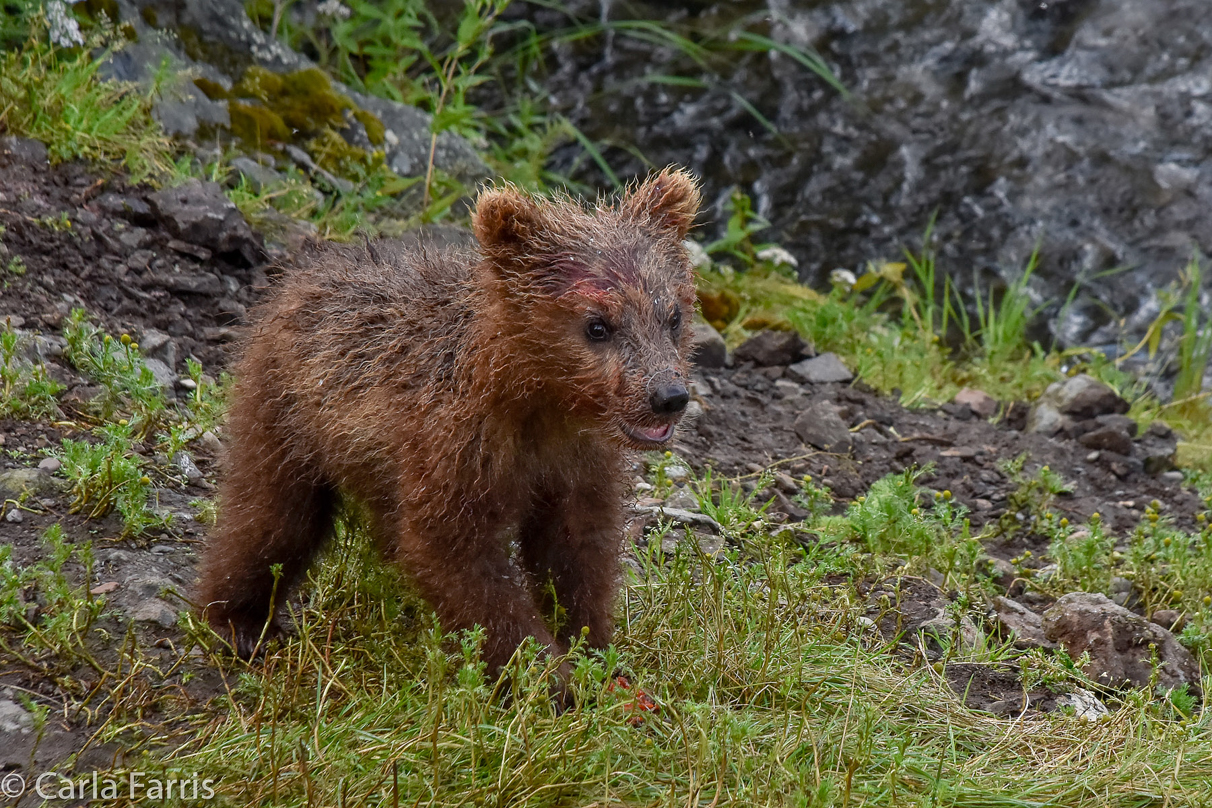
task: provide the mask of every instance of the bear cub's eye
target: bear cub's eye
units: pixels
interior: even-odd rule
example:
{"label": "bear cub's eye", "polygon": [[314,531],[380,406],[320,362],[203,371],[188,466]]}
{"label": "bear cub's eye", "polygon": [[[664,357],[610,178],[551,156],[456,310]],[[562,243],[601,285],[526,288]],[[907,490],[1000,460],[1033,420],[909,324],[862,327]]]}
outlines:
{"label": "bear cub's eye", "polygon": [[680,327],[682,320],[682,313],[680,308],[675,308],[672,312],[669,318],[669,326],[671,330],[676,332]]}
{"label": "bear cub's eye", "polygon": [[611,335],[611,330],[608,324],[602,319],[594,319],[589,322],[586,327],[586,335],[590,341],[601,342],[609,340]]}

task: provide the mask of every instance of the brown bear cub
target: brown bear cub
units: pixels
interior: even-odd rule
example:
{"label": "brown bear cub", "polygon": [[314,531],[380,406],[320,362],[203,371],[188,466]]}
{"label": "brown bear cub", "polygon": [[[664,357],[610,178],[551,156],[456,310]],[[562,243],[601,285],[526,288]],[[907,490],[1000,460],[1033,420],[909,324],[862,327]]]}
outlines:
{"label": "brown bear cub", "polygon": [[[243,655],[251,656],[267,622],[275,588],[273,565],[281,565],[276,601],[299,579],[329,534],[340,494],[360,502],[371,517],[369,527],[383,553],[401,565],[449,631],[484,626],[484,661],[498,671],[527,636],[559,655],[586,627],[588,646],[602,648],[611,641],[630,451],[667,447],[688,400],[688,362],[695,289],[683,241],[699,209],[699,191],[687,173],[667,169],[630,191],[617,204],[586,210],[574,201],[534,199],[508,186],[480,194],[473,219],[479,251],[429,250],[395,244],[319,248],[288,272],[263,306],[242,360],[228,427],[230,449],[217,527],[203,553],[198,603],[207,621]],[[566,616],[560,638],[544,624],[544,593],[553,591]]]}

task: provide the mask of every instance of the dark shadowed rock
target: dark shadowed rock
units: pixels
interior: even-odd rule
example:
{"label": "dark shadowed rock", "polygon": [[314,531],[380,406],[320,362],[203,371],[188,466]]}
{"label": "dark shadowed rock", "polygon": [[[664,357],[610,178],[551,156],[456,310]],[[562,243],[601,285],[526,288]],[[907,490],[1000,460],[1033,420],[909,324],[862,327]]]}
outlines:
{"label": "dark shadowed rock", "polygon": [[1177,437],[1171,428],[1163,422],[1154,421],[1135,444],[1135,453],[1141,459],[1145,472],[1154,475],[1162,474],[1176,469]]}
{"label": "dark shadowed rock", "polygon": [[724,340],[717,330],[709,324],[704,322],[695,322],[692,326],[693,331],[692,342],[692,360],[697,367],[717,369],[725,366],[727,358],[727,349]]}
{"label": "dark shadowed rock", "polygon": [[[1118,414],[1128,412],[1129,404],[1115,390],[1102,382],[1086,374],[1079,374],[1059,384],[1055,399],[1059,411],[1076,419],[1091,418],[1107,414]],[[1053,390],[1054,385],[1048,388]]]}
{"label": "dark shadowed rock", "polygon": [[853,380],[853,374],[835,353],[828,352],[818,356],[800,361],[788,366],[787,373],[791,378],[804,383],[811,383],[815,384],[837,382],[847,383]]}
{"label": "dark shadowed rock", "polygon": [[1046,638],[1063,645],[1070,657],[1076,659],[1086,652],[1091,656],[1085,671],[1094,681],[1110,686],[1148,687],[1153,674],[1152,657],[1155,652],[1159,662],[1157,685],[1167,690],[1185,683],[1198,692],[1201,674],[1197,661],[1177,640],[1171,632],[1116,604],[1102,594],[1070,593],[1062,597],[1043,616],[1042,624]]}
{"label": "dark shadowed rock", "polygon": [[789,365],[798,360],[807,353],[811,353],[808,346],[798,333],[791,331],[763,330],[751,337],[735,349],[733,353],[734,362],[750,362],[760,367]]}
{"label": "dark shadowed rock", "polygon": [[254,234],[238,208],[224,194],[218,184],[191,179],[183,185],[162,190],[151,195],[149,201],[153,211],[172,235],[188,243],[204,247],[217,254],[242,257],[247,264],[255,264],[261,253],[260,241]]}
{"label": "dark shadowed rock", "polygon": [[853,438],[846,423],[842,419],[835,405],[827,401],[818,401],[811,405],[798,416],[794,423],[794,432],[806,444],[825,451],[841,453],[849,453],[853,444]]}
{"label": "dark shadowed rock", "polygon": [[22,163],[32,166],[44,166],[48,164],[48,152],[46,146],[40,141],[28,138],[18,137],[2,137],[0,141],[0,162],[6,163]]}
{"label": "dark shadowed rock", "polygon": [[204,273],[168,273],[161,275],[149,276],[143,280],[143,285],[162,288],[170,291],[211,296],[217,296],[223,293],[223,284],[215,274]]}
{"label": "dark shadowed rock", "polygon": [[1094,420],[1097,427],[1112,427],[1122,431],[1134,438],[1138,435],[1139,426],[1135,420],[1125,415],[1117,414],[1098,415]]}
{"label": "dark shadowed rock", "polygon": [[1071,378],[1051,384],[1035,403],[1028,417],[1027,427],[1028,431],[1051,435],[1061,430],[1070,428],[1075,422],[1105,415],[1126,413],[1129,408],[1128,403],[1106,384],[1086,374],[1080,374]]}
{"label": "dark shadowed rock", "polygon": [[969,388],[963,388],[955,395],[953,402],[959,405],[966,405],[976,417],[988,419],[997,413],[998,401],[989,394],[982,390]]}
{"label": "dark shadowed rock", "polygon": [[1099,428],[1084,434],[1078,438],[1078,442],[1089,448],[1101,451],[1108,451],[1127,456],[1131,454],[1133,445],[1130,435],[1126,432],[1118,428],[1108,426]]}
{"label": "dark shadowed rock", "polygon": [[97,197],[94,203],[96,207],[108,214],[120,217],[138,225],[147,226],[154,224],[157,219],[146,201],[135,195],[106,192]]}

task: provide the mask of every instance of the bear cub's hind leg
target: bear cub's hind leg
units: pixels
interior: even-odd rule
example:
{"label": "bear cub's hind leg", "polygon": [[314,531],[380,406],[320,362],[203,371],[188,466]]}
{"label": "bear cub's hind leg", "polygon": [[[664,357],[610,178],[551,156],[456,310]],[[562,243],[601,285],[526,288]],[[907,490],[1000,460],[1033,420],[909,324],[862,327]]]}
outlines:
{"label": "bear cub's hind leg", "polygon": [[[246,462],[233,464],[223,488],[221,517],[208,549],[198,588],[199,605],[211,626],[244,658],[251,658],[271,616],[270,607],[279,608],[331,531],[338,496],[331,487],[297,477],[298,466],[284,462],[257,462],[254,452]],[[281,565],[281,573],[275,583],[274,566]]]}

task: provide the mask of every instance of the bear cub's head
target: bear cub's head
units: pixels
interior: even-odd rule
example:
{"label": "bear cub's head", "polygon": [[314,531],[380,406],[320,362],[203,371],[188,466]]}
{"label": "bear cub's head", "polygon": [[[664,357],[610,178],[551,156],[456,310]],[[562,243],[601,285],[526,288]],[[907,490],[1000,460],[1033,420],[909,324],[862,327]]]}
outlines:
{"label": "bear cub's head", "polygon": [[693,270],[683,243],[697,213],[701,200],[696,181],[683,170],[665,169],[628,191],[614,204],[600,203],[589,211],[569,198],[550,200],[531,197],[511,187],[488,189],[479,196],[473,218],[475,233],[495,287],[510,318],[522,326],[519,371],[535,374],[538,386],[556,397],[570,415],[592,422],[633,449],[657,449],[668,444],[689,400],[689,356],[695,297]]}

